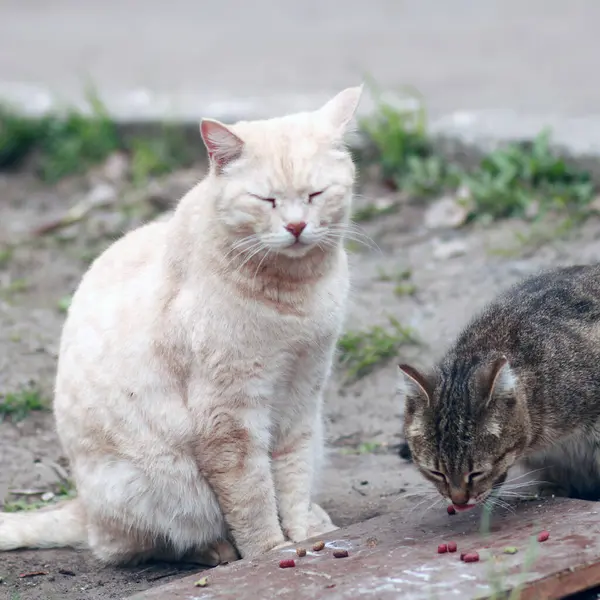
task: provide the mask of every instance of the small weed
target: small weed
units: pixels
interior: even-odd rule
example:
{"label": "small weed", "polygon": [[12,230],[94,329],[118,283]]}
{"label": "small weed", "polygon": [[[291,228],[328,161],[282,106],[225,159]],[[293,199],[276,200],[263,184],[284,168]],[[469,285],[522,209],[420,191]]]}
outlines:
{"label": "small weed", "polygon": [[12,168],[18,166],[22,161],[26,159],[32,150],[46,134],[46,121],[43,119],[32,119],[21,116],[15,111],[6,106],[0,106],[0,168]]}
{"label": "small weed", "polygon": [[46,119],[48,124],[45,137],[41,141],[41,157],[40,164],[41,176],[45,181],[54,182],[67,175],[84,172],[91,166],[100,162],[119,149],[120,143],[116,125],[110,117],[102,103],[96,95],[88,93],[88,101],[92,110],[91,116],[84,115],[76,110],[70,110],[63,114],[52,117]]}
{"label": "small weed", "polygon": [[119,139],[116,127],[98,98],[93,92],[88,92],[88,100],[92,114],[88,116],[76,110],[68,110],[48,116],[33,118],[24,117],[8,107],[0,107],[0,168],[16,167],[32,155],[35,155],[39,175],[44,181],[53,182],[67,175],[81,172],[104,159],[119,147]]}
{"label": "small weed", "polygon": [[14,295],[20,294],[26,291],[30,288],[30,284],[27,280],[20,278],[19,279],[15,279],[2,288],[0,288],[0,295],[6,300],[11,300]]}
{"label": "small weed", "polygon": [[11,107],[0,105],[0,169],[17,168],[31,157],[39,175],[43,180],[52,183],[66,176],[84,172],[94,165],[100,163],[117,151],[124,151],[131,156],[131,170],[134,183],[141,184],[149,177],[160,175],[191,163],[196,155],[181,129],[167,124],[157,135],[135,136],[128,140],[122,138],[115,123],[94,91],[88,91],[87,100],[90,110],[88,114],[75,109],[66,109],[41,117],[25,117]]}
{"label": "small weed", "polygon": [[402,269],[395,273],[390,273],[386,272],[383,268],[378,268],[378,273],[377,277],[378,281],[385,282],[401,282],[409,280],[412,276],[412,271],[409,269]]}
{"label": "small weed", "polygon": [[380,442],[363,442],[354,448],[344,448],[340,449],[340,454],[357,454],[361,455],[368,454],[377,454],[381,453],[386,449],[386,445]]}
{"label": "small weed", "polygon": [[161,134],[155,137],[140,137],[133,139],[130,145],[132,178],[135,185],[143,185],[149,177],[163,175],[172,171],[179,167],[190,165],[193,161],[194,157],[182,131],[172,126],[164,126]]}
{"label": "small weed", "polygon": [[552,152],[550,145],[550,133],[546,131],[540,134],[530,143],[514,143],[495,151],[484,157],[477,169],[465,176],[464,183],[469,192],[473,204],[472,217],[494,219],[526,216],[530,209],[534,207],[536,218],[550,212],[578,212],[586,208],[595,196],[595,188],[590,174],[570,167]]}
{"label": "small weed", "polygon": [[377,273],[377,280],[383,282],[390,282],[393,280],[392,275],[387,272],[382,268],[378,266]]}
{"label": "small weed", "polygon": [[420,196],[430,196],[439,192],[444,188],[458,182],[456,169],[435,154],[432,144],[427,132],[427,121],[425,107],[422,97],[412,89],[406,96],[411,105],[404,106],[392,100],[385,100],[380,92],[371,85],[376,101],[377,109],[373,115],[362,120],[360,125],[375,147],[375,160],[379,163],[383,179],[390,184],[413,195]]}
{"label": "small weed", "polygon": [[[590,213],[590,204],[598,192],[590,173],[574,168],[552,150],[550,132],[544,131],[530,142],[509,144],[486,155],[476,167],[467,171],[436,153],[434,145],[427,131],[424,104],[418,93],[413,95],[411,108],[396,101],[383,100],[380,91],[374,91],[377,109],[374,115],[362,121],[362,128],[373,144],[375,153],[372,159],[379,164],[383,181],[418,197],[427,197],[444,192],[463,190],[469,211],[469,220],[477,219],[483,223],[510,217],[517,217],[540,221],[546,214],[566,214],[578,221],[585,220]],[[359,216],[367,219],[377,216],[377,210],[366,208]]]}
{"label": "small weed", "polygon": [[363,245],[353,240],[345,240],[344,242],[344,246],[347,252],[352,253],[358,253],[362,251],[364,247]]}
{"label": "small weed", "polygon": [[369,204],[363,207],[356,209],[352,215],[352,219],[357,222],[364,222],[371,221],[381,216],[392,214],[398,211],[399,205],[395,203],[390,205],[379,207],[374,204]]}
{"label": "small weed", "polygon": [[351,380],[358,379],[368,374],[378,366],[394,356],[402,345],[416,342],[412,330],[401,325],[394,317],[389,318],[391,329],[389,330],[381,326],[375,326],[367,330],[355,332],[348,332],[343,335],[338,342],[339,356],[340,363],[345,367],[347,378]]}
{"label": "small weed", "polygon": [[411,283],[400,283],[394,287],[394,294],[399,297],[407,296],[411,296],[415,294],[417,290],[416,286]]}
{"label": "small weed", "polygon": [[13,422],[22,420],[32,411],[47,410],[47,404],[42,398],[38,390],[32,389],[24,389],[14,393],[7,393],[0,401],[0,421],[10,416]]}
{"label": "small weed", "polygon": [[3,511],[7,512],[19,512],[35,510],[59,502],[76,497],[76,491],[73,484],[70,482],[66,482],[58,485],[54,494],[49,500],[31,500],[29,501],[21,499],[4,501]]}
{"label": "small weed", "polygon": [[11,259],[13,255],[13,249],[9,247],[7,248],[0,249],[0,268],[3,268],[7,266]]}
{"label": "small weed", "polygon": [[57,303],[57,307],[60,313],[67,313],[69,308],[72,301],[72,296],[63,296]]}

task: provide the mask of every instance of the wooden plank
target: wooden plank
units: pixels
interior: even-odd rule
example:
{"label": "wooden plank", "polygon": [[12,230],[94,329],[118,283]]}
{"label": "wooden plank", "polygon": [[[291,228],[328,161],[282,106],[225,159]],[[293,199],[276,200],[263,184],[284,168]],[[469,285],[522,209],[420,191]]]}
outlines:
{"label": "wooden plank", "polygon": [[[240,561],[173,582],[133,596],[130,600],[235,600],[276,599],[313,600],[317,598],[348,600],[361,597],[378,599],[429,600],[435,598],[480,599],[489,598],[497,591],[507,592],[522,584],[522,600],[553,600],[600,584],[600,506],[596,503],[571,500],[545,500],[521,504],[514,513],[494,513],[487,534],[481,534],[482,514],[479,509],[451,516],[443,509],[423,515],[416,512],[400,515],[387,515],[347,527],[326,537],[326,548],[320,552],[312,552],[310,542],[301,545],[309,550],[305,558],[297,558],[294,547],[271,552],[258,560]],[[458,553],[437,554],[438,543],[457,541]],[[482,558],[476,563],[465,563],[460,560],[460,552],[477,550]],[[280,569],[278,563],[283,558],[296,558],[296,568]],[[536,541],[537,534],[544,529],[550,531],[550,539],[542,544]],[[333,549],[347,549],[350,555],[346,558],[333,558]],[[195,587],[194,582],[206,575],[210,584],[204,588]],[[516,554],[505,554],[504,549],[510,546],[519,548]]]}

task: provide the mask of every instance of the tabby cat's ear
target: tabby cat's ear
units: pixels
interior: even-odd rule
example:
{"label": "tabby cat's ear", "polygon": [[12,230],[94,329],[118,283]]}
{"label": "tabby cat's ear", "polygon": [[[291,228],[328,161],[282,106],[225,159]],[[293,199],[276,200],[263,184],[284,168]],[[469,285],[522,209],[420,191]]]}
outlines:
{"label": "tabby cat's ear", "polygon": [[431,401],[433,390],[432,384],[427,377],[422,374],[415,368],[405,364],[399,364],[400,379],[398,385],[398,393],[405,398],[405,411],[414,411],[419,404],[427,406]]}
{"label": "tabby cat's ear", "polygon": [[343,135],[350,122],[353,118],[359,104],[363,89],[363,85],[345,89],[325,104],[319,111],[333,129],[336,135]]}
{"label": "tabby cat's ear", "polygon": [[487,395],[486,406],[489,406],[493,401],[515,399],[517,378],[506,357],[502,356],[494,361],[490,366],[481,373],[482,381],[482,388]]}
{"label": "tabby cat's ear", "polygon": [[225,125],[216,120],[208,119],[202,119],[200,127],[201,135],[205,145],[211,162],[216,168],[218,173],[231,161],[239,158],[243,150],[244,142]]}

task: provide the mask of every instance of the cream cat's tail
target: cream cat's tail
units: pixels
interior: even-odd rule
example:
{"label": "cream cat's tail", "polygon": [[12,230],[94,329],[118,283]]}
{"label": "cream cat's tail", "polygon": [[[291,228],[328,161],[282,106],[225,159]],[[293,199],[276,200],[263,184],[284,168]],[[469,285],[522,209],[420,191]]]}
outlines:
{"label": "cream cat's tail", "polygon": [[85,514],[77,498],[57,505],[33,511],[27,511],[16,513],[0,513],[0,551],[13,550],[27,548],[43,548],[76,547],[87,545],[87,536]]}

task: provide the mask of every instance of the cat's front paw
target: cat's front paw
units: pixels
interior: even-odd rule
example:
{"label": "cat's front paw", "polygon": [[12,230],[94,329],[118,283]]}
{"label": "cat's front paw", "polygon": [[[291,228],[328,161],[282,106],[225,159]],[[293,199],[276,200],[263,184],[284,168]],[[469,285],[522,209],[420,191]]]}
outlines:
{"label": "cat's front paw", "polygon": [[324,535],[338,529],[333,523],[326,511],[317,504],[313,502],[309,516],[308,533],[307,537],[311,538]]}
{"label": "cat's front paw", "polygon": [[291,545],[289,541],[278,538],[279,539],[274,539],[264,542],[254,543],[246,547],[241,553],[244,559],[252,559],[259,558],[266,553],[275,550]]}
{"label": "cat's front paw", "polygon": [[307,527],[295,526],[297,527],[285,527],[284,525],[283,531],[286,538],[292,542],[299,542],[305,540],[310,537],[309,532],[309,528]]}

